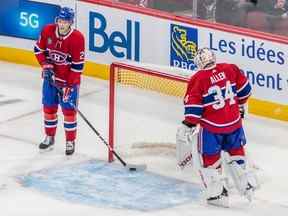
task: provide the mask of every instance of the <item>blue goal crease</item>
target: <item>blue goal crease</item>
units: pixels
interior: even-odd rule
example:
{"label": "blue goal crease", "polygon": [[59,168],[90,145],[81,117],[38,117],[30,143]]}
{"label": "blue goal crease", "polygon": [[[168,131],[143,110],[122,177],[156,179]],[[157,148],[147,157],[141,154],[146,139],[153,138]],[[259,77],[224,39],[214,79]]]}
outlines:
{"label": "blue goal crease", "polygon": [[200,189],[199,185],[183,181],[149,172],[129,172],[120,166],[97,160],[92,160],[75,164],[65,165],[60,167],[40,170],[21,176],[17,176],[17,180],[19,180],[23,186],[38,190],[56,199],[82,204],[120,209],[125,209],[143,211],[150,211],[164,209],[173,207],[191,202],[196,202],[200,196]]}

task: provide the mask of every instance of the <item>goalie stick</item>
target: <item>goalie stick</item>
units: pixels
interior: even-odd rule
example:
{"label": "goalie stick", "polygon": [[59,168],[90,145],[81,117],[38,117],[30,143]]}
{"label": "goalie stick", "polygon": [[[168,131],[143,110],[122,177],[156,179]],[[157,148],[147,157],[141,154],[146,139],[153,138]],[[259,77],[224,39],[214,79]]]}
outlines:
{"label": "goalie stick", "polygon": [[[127,164],[120,156],[108,143],[96,129],[85,116],[73,103],[69,102],[69,103],[74,109],[82,118],[92,130],[98,137],[106,146],[111,153],[118,159],[123,166],[123,167],[129,171],[142,171],[146,169],[147,167],[147,165],[145,164],[141,164],[137,165]],[[62,96],[63,98],[63,91],[51,80],[49,80],[49,83],[56,88],[61,98]]]}

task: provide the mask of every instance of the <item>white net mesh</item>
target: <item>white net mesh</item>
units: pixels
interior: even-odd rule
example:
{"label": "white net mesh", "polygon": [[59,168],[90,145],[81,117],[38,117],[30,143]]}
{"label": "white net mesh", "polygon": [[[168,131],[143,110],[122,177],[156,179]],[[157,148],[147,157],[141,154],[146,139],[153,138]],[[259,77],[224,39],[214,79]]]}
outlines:
{"label": "white net mesh", "polygon": [[114,77],[115,90],[113,96],[112,105],[110,99],[110,106],[114,106],[114,119],[113,134],[109,134],[113,137],[115,150],[126,157],[138,157],[142,155],[166,155],[175,156],[175,135],[177,128],[183,117],[183,97],[185,93],[188,77],[192,72],[173,68],[166,68],[158,66],[148,65],[114,64],[111,73]]}

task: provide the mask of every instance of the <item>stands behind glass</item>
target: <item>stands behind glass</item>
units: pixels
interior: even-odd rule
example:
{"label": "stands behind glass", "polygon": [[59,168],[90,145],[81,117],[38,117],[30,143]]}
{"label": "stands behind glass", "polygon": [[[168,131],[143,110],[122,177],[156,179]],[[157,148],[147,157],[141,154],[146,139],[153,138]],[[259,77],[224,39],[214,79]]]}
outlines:
{"label": "stands behind glass", "polygon": [[110,0],[114,2],[120,2],[132,4],[137,6],[151,8],[168,12],[181,16],[202,19],[215,23],[222,23],[235,26],[243,27],[259,31],[288,36],[288,0]]}

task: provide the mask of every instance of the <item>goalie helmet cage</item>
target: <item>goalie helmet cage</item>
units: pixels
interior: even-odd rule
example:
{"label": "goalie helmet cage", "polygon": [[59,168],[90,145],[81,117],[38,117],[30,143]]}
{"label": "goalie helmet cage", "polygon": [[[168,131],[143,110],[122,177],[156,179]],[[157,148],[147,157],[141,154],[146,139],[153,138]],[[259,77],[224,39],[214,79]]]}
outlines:
{"label": "goalie helmet cage", "polygon": [[[160,69],[156,67],[141,64],[137,65],[125,63],[117,63],[115,62],[110,65],[109,88],[109,138],[108,142],[111,148],[112,149],[116,149],[117,143],[116,138],[116,134],[118,133],[116,125],[117,123],[116,113],[118,108],[116,104],[118,99],[118,88],[126,88],[128,92],[135,91],[144,91],[144,94],[149,94],[150,91],[153,94],[159,95],[161,98],[165,95],[174,98],[180,99],[179,104],[177,101],[177,106],[181,107],[180,116],[178,119],[175,119],[175,123],[179,123],[183,116],[183,105],[182,100],[186,90],[187,83],[191,74],[191,71],[185,71],[181,69],[175,69],[181,71],[180,74],[172,70],[173,72],[166,70],[162,68]],[[108,161],[111,162],[114,160],[113,155],[110,150],[108,153]],[[139,93],[140,92],[136,92],[138,97]],[[122,95],[121,98],[126,97]],[[175,104],[173,100],[171,102]],[[141,93],[139,97],[141,98]]]}

